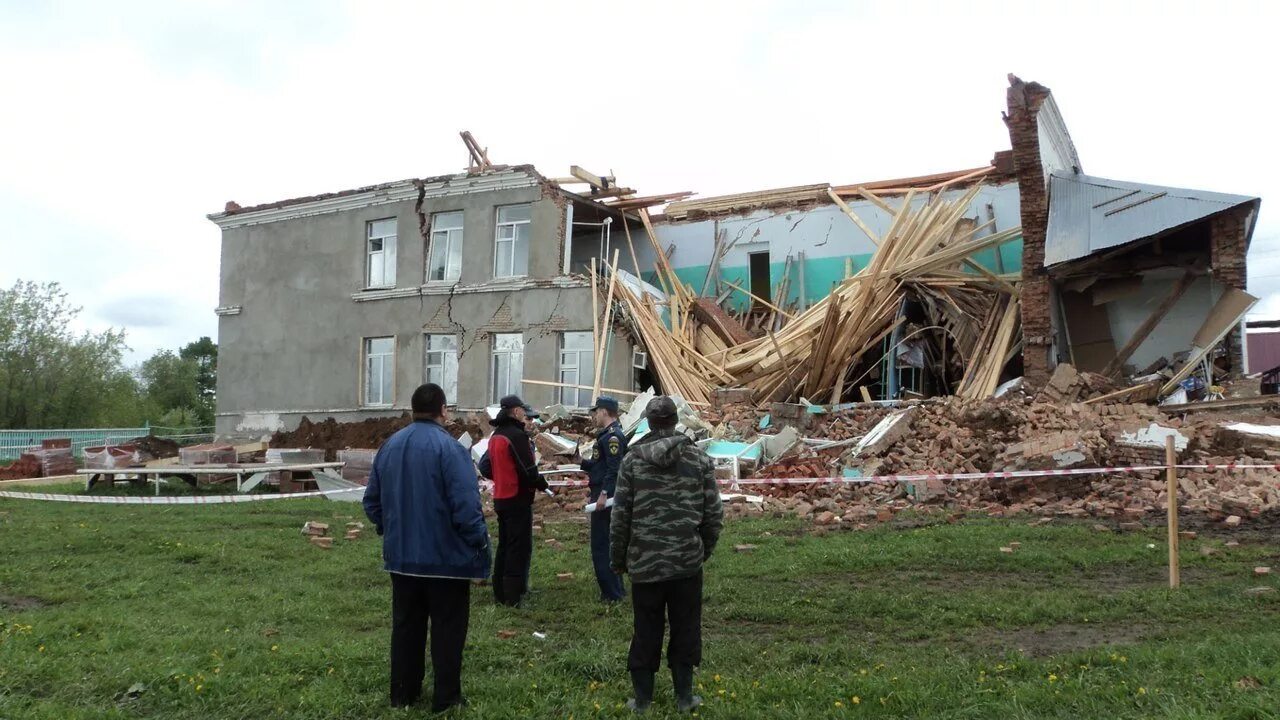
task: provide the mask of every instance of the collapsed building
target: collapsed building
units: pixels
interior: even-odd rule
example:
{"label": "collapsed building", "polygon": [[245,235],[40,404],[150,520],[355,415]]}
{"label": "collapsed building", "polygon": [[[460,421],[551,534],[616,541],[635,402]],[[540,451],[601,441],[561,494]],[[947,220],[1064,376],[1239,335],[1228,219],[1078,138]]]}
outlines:
{"label": "collapsed building", "polygon": [[650,386],[705,404],[717,387],[744,387],[753,403],[799,400],[836,405],[849,400],[893,400],[955,394],[982,399],[1019,376],[1032,388],[1044,387],[1060,363],[1112,380],[1123,398],[1167,397],[1185,388],[1197,397],[1246,365],[1242,318],[1255,299],[1245,293],[1245,257],[1257,218],[1259,198],[1087,177],[1049,89],[1011,77],[1005,118],[1012,146],[985,166],[913,178],[839,185],[821,184],[695,199],[687,192],[645,196],[575,166],[568,177],[549,178],[528,165],[495,165],[465,132],[471,165],[464,172],[246,207],[232,203],[209,218],[222,229],[218,432],[253,432],[293,429],[304,417],[348,420],[401,414],[418,382],[438,381],[460,409],[479,409],[514,391],[535,404],[583,408],[598,389],[629,397]]}

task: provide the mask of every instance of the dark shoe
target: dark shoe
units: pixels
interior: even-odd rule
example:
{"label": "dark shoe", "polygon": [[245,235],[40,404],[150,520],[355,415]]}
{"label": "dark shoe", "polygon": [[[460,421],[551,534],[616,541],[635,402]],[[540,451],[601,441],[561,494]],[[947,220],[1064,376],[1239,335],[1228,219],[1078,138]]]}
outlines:
{"label": "dark shoe", "polygon": [[446,712],[455,707],[463,707],[468,704],[466,698],[461,696],[450,702],[442,704],[433,704],[432,708],[432,712],[437,714]]}
{"label": "dark shoe", "polygon": [[655,680],[654,673],[641,670],[632,670],[631,675],[635,697],[627,701],[626,706],[634,712],[638,714],[646,712],[652,704]]}
{"label": "dark shoe", "polygon": [[693,684],[693,668],[689,666],[672,666],[671,672],[677,703],[677,709],[681,712],[690,712],[702,704],[702,697],[693,694],[692,690]]}

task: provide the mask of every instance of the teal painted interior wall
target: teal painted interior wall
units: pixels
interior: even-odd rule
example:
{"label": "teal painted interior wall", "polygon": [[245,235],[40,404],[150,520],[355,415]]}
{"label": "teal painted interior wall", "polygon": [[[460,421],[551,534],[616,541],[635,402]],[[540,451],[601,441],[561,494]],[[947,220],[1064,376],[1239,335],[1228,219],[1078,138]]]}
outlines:
{"label": "teal painted interior wall", "polygon": [[[804,280],[807,302],[812,305],[828,295],[837,283],[844,279],[846,255],[806,259]],[[993,272],[1001,272],[1001,264],[996,261],[998,251],[1004,273],[1021,273],[1022,239],[1018,238],[973,255],[975,261]],[[708,270],[707,264],[674,268],[677,278],[697,292],[701,290]],[[720,278],[734,283],[745,289],[750,289],[749,266],[720,267]],[[771,296],[767,299],[771,301],[782,279],[785,262],[770,263]],[[788,293],[787,303],[798,303],[800,294],[798,269],[793,262],[791,273],[792,286]],[[750,301],[746,294],[733,290],[726,305],[735,310],[745,309]],[[852,255],[852,270],[855,274],[869,264],[874,254]],[[641,274],[647,282],[660,287],[655,272]]]}

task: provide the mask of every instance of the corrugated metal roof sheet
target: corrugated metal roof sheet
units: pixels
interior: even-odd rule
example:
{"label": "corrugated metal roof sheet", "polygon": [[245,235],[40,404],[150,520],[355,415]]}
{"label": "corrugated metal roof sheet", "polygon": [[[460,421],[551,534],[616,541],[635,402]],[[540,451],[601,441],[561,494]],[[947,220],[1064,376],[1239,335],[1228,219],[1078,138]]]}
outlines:
{"label": "corrugated metal roof sheet", "polygon": [[1077,174],[1053,172],[1050,177],[1049,214],[1045,245],[1045,266],[1081,258],[1170,230],[1246,203],[1258,202],[1259,198],[1112,180]]}

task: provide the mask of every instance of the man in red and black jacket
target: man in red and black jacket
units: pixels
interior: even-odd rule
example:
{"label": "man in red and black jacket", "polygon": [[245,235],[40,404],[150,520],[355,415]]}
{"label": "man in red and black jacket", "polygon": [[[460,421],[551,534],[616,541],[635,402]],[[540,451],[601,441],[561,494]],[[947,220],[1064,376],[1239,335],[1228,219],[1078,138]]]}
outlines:
{"label": "man in red and black jacket", "polygon": [[535,493],[549,487],[538,471],[531,440],[525,428],[525,419],[533,410],[516,395],[501,398],[499,414],[490,423],[495,428],[490,438],[487,451],[494,485],[493,494],[495,511],[498,519],[498,544],[494,566],[493,585],[495,600],[502,605],[518,606],[527,590],[532,548],[532,507]]}

